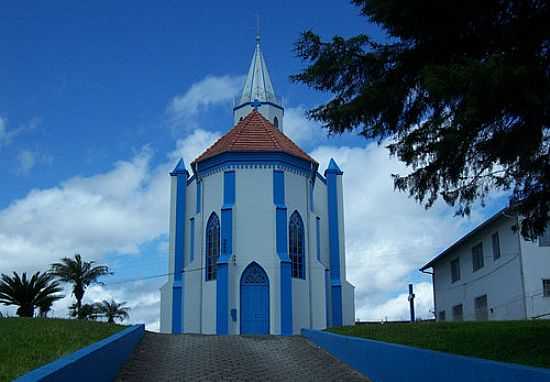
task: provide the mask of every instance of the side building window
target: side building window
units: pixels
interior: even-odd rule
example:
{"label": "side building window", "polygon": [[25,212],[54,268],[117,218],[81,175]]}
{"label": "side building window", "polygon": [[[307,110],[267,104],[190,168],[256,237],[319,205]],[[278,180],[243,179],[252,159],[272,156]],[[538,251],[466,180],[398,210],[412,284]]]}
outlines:
{"label": "side building window", "polygon": [[219,219],[216,213],[212,213],[209,218],[206,229],[206,281],[212,280],[216,280],[216,267],[217,261],[219,257],[220,251],[220,226]]}
{"label": "side building window", "polygon": [[460,263],[459,258],[457,258],[451,261],[451,282],[453,283],[459,280],[460,280],[461,276],[460,269]]}
{"label": "side building window", "polygon": [[438,321],[445,321],[446,319],[446,312],[443,310],[438,313]]}
{"label": "side building window", "polygon": [[462,304],[458,304],[458,305],[453,306],[452,310],[453,314],[453,321],[463,321],[463,306]]}
{"label": "side building window", "polygon": [[543,297],[550,297],[550,279],[544,279],[542,280],[543,284]]}
{"label": "side building window", "polygon": [[499,259],[501,255],[500,246],[499,236],[498,232],[495,232],[492,236],[493,257],[494,261],[495,260]]}
{"label": "side building window", "polygon": [[290,216],[289,227],[289,255],[291,262],[291,273],[293,278],[305,279],[304,243],[304,226],[301,218],[298,212],[296,211]]}
{"label": "side building window", "polygon": [[472,256],[473,272],[474,272],[484,267],[484,263],[483,248],[482,243],[480,243],[478,244],[472,248]]}
{"label": "side building window", "polygon": [[476,297],[474,300],[475,318],[480,321],[484,321],[488,320],[488,310],[487,295],[481,295],[483,296]]}
{"label": "side building window", "polygon": [[545,247],[550,246],[550,226],[547,226],[545,230],[541,236],[539,238],[539,246],[541,247]]}
{"label": "side building window", "polygon": [[279,127],[279,122],[277,117],[274,117],[274,127],[278,129]]}

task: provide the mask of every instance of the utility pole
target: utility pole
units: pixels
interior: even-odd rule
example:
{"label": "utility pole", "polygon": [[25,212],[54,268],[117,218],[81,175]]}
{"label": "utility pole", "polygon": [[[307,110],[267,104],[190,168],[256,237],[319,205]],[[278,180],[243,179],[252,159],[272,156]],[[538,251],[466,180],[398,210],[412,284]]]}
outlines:
{"label": "utility pole", "polygon": [[408,286],[409,288],[409,292],[408,299],[410,307],[410,320],[411,322],[415,322],[415,312],[414,301],[415,295],[413,292],[413,284],[409,284]]}

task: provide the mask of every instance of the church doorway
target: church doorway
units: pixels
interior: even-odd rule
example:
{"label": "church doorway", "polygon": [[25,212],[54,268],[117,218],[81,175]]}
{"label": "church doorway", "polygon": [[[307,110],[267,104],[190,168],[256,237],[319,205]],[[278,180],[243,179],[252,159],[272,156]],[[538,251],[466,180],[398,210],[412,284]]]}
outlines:
{"label": "church doorway", "polygon": [[259,264],[252,262],[244,271],[241,277],[240,286],[240,333],[244,334],[265,335],[269,334],[269,282],[267,274]]}

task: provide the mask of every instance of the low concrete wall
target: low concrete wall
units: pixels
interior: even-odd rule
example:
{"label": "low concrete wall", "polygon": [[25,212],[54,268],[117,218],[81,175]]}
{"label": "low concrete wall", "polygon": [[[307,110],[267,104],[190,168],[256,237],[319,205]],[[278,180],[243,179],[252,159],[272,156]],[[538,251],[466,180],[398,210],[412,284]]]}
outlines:
{"label": "low concrete wall", "polygon": [[144,325],[134,325],[111,336],[90,345],[75,352],[62,357],[50,363],[31,371],[15,380],[17,382],[46,381],[66,382],[73,381],[83,382],[92,381],[112,381],[117,375],[121,366],[125,363],[136,346],[142,338],[144,334]]}
{"label": "low concrete wall", "polygon": [[456,355],[401,345],[313,330],[302,329],[302,335],[334,356],[362,373],[374,382],[399,382],[403,381],[420,382],[438,381],[453,382],[479,381],[504,382],[518,381],[525,382],[539,382],[550,381],[550,369],[535,368]]}

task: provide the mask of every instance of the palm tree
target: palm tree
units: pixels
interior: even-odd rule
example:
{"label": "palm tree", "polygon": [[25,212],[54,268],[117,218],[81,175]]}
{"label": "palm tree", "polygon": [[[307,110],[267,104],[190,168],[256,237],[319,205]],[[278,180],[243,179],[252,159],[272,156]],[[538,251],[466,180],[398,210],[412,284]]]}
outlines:
{"label": "palm tree", "polygon": [[102,265],[94,266],[94,261],[83,261],[80,255],[76,254],[74,259],[66,257],[62,259],[60,263],[55,263],[51,265],[51,273],[56,276],[63,282],[71,283],[73,286],[73,294],[76,299],[76,305],[77,317],[80,317],[79,312],[82,306],[82,301],[86,289],[91,283],[103,284],[97,281],[99,277],[106,275],[112,274],[109,270],[108,266]]}
{"label": "palm tree", "polygon": [[21,277],[14,271],[12,277],[4,274],[0,275],[0,303],[7,305],[14,305],[19,306],[16,313],[21,317],[33,317],[34,313],[35,307],[44,307],[49,304],[49,308],[53,302],[64,297],[64,296],[56,293],[63,291],[58,282],[53,280],[53,274],[37,272],[28,280],[25,271]]}
{"label": "palm tree", "polygon": [[39,309],[39,317],[43,318],[47,318],[47,315],[51,309],[52,306],[54,301],[58,299],[53,296],[48,297],[50,298],[44,298],[37,306]]}
{"label": "palm tree", "polygon": [[100,308],[98,303],[88,304],[83,304],[78,311],[76,303],[69,306],[69,315],[74,318],[89,320],[95,320],[101,315]]}
{"label": "palm tree", "polygon": [[130,308],[125,306],[126,302],[117,303],[113,298],[111,301],[104,300],[100,303],[98,303],[98,307],[101,314],[106,318],[108,323],[114,323],[115,319],[119,319],[121,322],[125,319],[129,318],[128,312]]}

